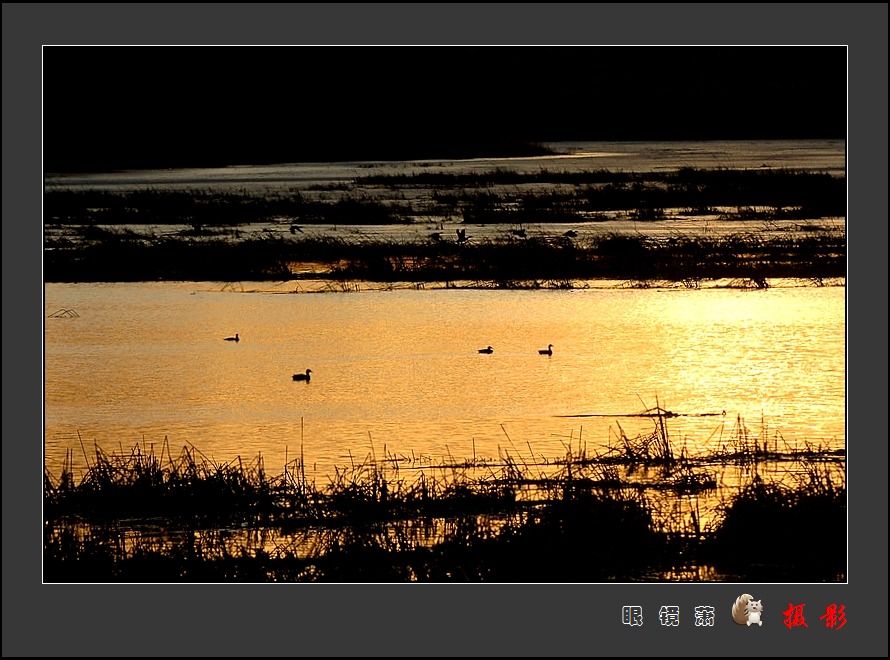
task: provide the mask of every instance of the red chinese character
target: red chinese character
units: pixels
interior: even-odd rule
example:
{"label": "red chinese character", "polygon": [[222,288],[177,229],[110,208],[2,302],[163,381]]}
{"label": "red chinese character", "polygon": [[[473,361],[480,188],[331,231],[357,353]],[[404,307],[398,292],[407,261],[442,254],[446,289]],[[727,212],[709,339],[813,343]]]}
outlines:
{"label": "red chinese character", "polygon": [[802,626],[807,627],[803,613],[804,604],[794,605],[789,603],[788,609],[782,612],[786,617],[784,620],[784,624],[790,629],[796,626]]}
{"label": "red chinese character", "polygon": [[820,617],[820,620],[825,620],[826,627],[838,630],[846,624],[845,612],[844,614],[845,607],[842,603],[841,605],[832,604],[826,608],[826,613]]}

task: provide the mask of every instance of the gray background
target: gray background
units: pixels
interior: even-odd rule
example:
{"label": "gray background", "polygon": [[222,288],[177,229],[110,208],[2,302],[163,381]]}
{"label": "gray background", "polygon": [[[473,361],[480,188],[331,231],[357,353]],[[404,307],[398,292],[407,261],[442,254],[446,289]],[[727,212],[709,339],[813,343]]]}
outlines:
{"label": "gray background", "polygon": [[[887,656],[887,431],[883,417],[887,400],[887,4],[464,5],[31,4],[3,3],[3,656],[169,656],[442,656],[463,655],[502,656],[751,656]],[[41,45],[48,44],[138,44],[397,44],[848,45],[850,69],[848,160],[849,211],[848,338],[848,417],[850,557],[849,584],[824,585],[679,584],[673,585],[41,585],[42,399]],[[764,601],[764,626],[754,629],[732,623],[729,605],[744,591]],[[840,632],[825,628],[817,619],[828,603],[845,603],[849,624]],[[786,630],[780,614],[791,603],[804,605],[810,628]],[[717,606],[717,625],[712,629],[692,626],[692,607],[703,604]],[[621,625],[621,605],[643,605],[646,623],[641,629]],[[681,606],[681,627],[657,626],[657,609],[664,604]]]}

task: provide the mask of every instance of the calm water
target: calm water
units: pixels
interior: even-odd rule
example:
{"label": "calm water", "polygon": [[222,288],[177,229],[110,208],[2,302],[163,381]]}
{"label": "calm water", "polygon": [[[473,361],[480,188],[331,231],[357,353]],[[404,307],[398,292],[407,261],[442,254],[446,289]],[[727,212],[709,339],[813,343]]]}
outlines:
{"label": "calm water", "polygon": [[[127,283],[123,284],[46,284],[45,315],[71,308],[78,316],[45,320],[45,454],[49,470],[59,470],[69,449],[76,465],[83,466],[81,439],[89,454],[94,443],[108,451],[129,451],[136,443],[160,448],[166,436],[174,453],[191,443],[217,462],[263,455],[267,470],[276,475],[303,447],[306,463],[322,481],[332,468],[384,452],[430,458],[514,455],[563,456],[567,443],[592,449],[608,447],[620,425],[629,435],[653,430],[651,420],[622,416],[659,404],[677,413],[727,413],[725,417],[679,417],[669,420],[670,436],[694,453],[719,448],[740,416],[752,433],[792,445],[845,445],[845,287],[775,287],[767,290],[594,288],[568,291],[402,290],[297,295],[271,283],[243,284],[243,290],[207,283]],[[310,383],[293,382],[292,373],[313,369]],[[489,344],[495,349],[490,356],[476,352]],[[552,357],[537,354],[553,343]],[[241,342],[222,341],[237,332]]]}

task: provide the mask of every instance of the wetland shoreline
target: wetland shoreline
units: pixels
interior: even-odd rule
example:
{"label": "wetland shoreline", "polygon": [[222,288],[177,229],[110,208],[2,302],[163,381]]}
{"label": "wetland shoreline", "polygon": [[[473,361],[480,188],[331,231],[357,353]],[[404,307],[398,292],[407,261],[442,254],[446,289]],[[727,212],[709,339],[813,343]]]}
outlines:
{"label": "wetland shoreline", "polygon": [[[846,275],[845,179],[827,174],[792,170],[705,170],[686,168],[673,172],[627,173],[598,170],[575,172],[545,170],[525,174],[499,169],[472,175],[426,172],[402,175],[363,175],[346,182],[236,191],[150,189],[114,190],[48,187],[44,202],[45,226],[44,275],[47,282],[153,281],[278,281],[314,277],[340,281],[423,282],[466,280],[511,288],[542,280],[565,284],[584,279],[659,280],[695,283],[707,279],[732,278],[762,284],[771,278],[826,279]],[[678,218],[694,229],[688,233],[660,229]]]}

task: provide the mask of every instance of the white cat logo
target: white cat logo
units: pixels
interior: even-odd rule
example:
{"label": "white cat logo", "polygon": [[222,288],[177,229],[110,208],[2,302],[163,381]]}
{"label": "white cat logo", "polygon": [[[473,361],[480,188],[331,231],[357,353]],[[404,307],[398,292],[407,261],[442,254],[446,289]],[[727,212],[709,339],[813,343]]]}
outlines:
{"label": "white cat logo", "polygon": [[732,607],[732,616],[735,623],[750,626],[754,624],[762,626],[761,616],[763,611],[762,600],[754,600],[750,594],[744,594],[737,598]]}

